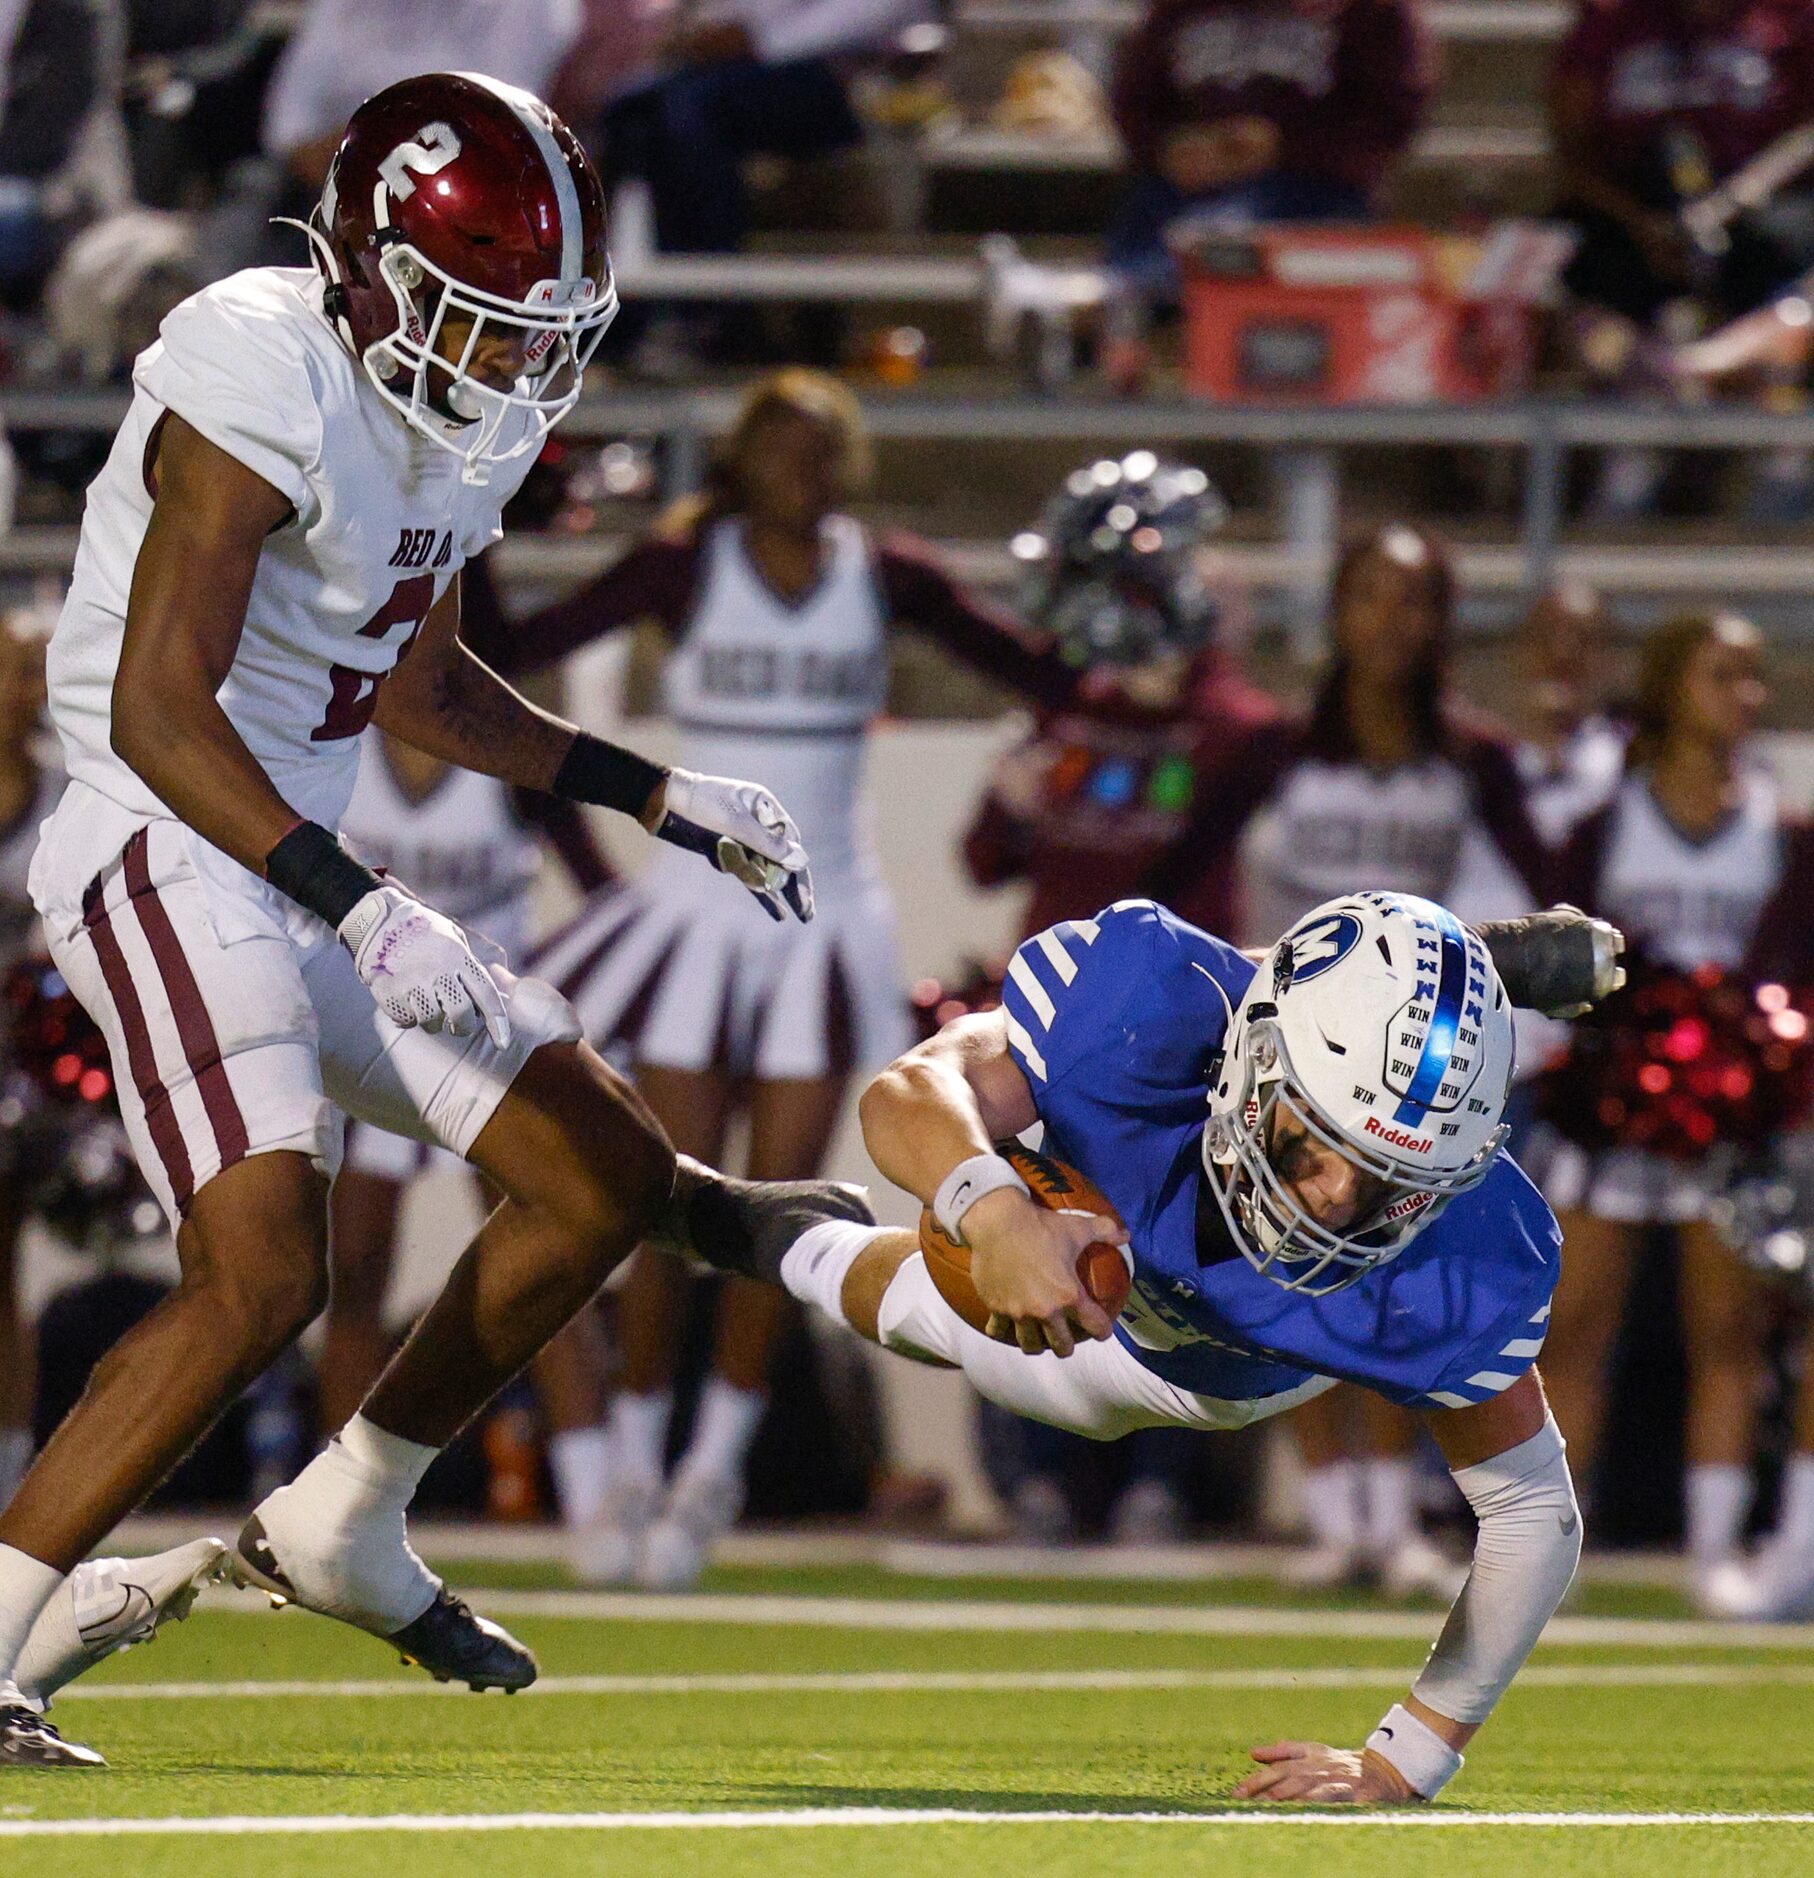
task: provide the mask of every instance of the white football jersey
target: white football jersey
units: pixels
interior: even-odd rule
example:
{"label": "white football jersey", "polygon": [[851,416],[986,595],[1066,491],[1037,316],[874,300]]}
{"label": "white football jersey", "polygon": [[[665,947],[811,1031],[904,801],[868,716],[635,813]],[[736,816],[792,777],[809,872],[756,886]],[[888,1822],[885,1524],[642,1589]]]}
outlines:
{"label": "white football jersey", "polygon": [[348,845],[368,866],[381,867],[468,931],[493,939],[514,963],[521,959],[528,936],[529,895],[541,853],[533,835],[516,814],[509,787],[496,779],[450,766],[424,796],[412,796],[399,781],[386,756],[382,738],[375,731],[361,739],[359,778],[341,826]]}
{"label": "white football jersey", "polygon": [[[155,498],[149,479],[160,424],[172,412],[276,488],[292,504],[293,518],[271,534],[258,563],[242,638],[218,697],[230,720],[283,796],[301,814],[334,827],[347,806],[358,770],[360,734],[375,708],[377,690],[463,562],[500,536],[499,513],[534,461],[531,453],[501,467],[485,486],[463,484],[459,459],[414,432],[380,396],[322,313],[322,282],[311,269],[258,268],[216,282],[176,308],[134,368],[135,397],[106,464],[89,490],[72,585],[48,654],[50,706],[72,776],[139,816],[170,812],[111,749],[113,693],[130,585]],[[155,689],[120,702],[122,710],[157,711]]]}

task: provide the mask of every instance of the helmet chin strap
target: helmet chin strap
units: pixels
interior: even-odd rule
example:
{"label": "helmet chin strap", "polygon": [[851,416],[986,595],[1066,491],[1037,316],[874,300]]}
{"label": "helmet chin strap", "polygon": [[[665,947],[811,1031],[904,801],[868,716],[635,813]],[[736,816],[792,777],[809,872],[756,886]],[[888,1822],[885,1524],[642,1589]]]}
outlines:
{"label": "helmet chin strap", "polygon": [[273,217],[270,225],[292,226],[300,230],[310,242],[316,266],[323,274],[327,284],[324,296],[324,312],[348,349],[357,359],[358,349],[351,323],[346,291],[339,263],[331,244],[312,219],[306,221],[290,217]]}

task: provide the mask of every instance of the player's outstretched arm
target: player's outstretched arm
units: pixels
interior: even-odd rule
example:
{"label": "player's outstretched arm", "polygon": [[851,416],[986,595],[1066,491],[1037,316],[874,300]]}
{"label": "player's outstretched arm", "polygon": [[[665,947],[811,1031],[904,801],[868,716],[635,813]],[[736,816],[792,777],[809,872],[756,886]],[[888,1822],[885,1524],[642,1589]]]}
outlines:
{"label": "player's outstretched arm", "polygon": [[1281,1742],[1253,1750],[1263,1768],[1238,1784],[1234,1797],[1280,1802],[1408,1804],[1433,1798],[1462,1767],[1462,1752],[1520,1669],[1572,1580],[1581,1547],[1580,1517],[1562,1440],[1546,1405],[1538,1373],[1532,1368],[1496,1398],[1461,1409],[1432,1411],[1425,1418],[1479,1521],[1472,1571],[1428,1660],[1403,1703],[1393,1706],[1361,1750],[1338,1750],[1319,1743]]}
{"label": "player's outstretched arm", "polygon": [[459,637],[459,580],[454,581],[430,613],[416,644],[380,692],[373,720],[389,734],[439,759],[528,788],[617,810],[637,820],[656,837],[689,849],[744,884],[774,918],[811,919],[813,903],[807,858],[793,821],[769,791],[755,784],[662,767],[539,709],[481,661]]}
{"label": "player's outstretched arm", "polygon": [[1030,1085],[1008,1049],[1005,1014],[999,1010],[958,1019],[890,1065],[864,1090],[859,1114],[870,1155],[883,1175],[933,1209],[941,1224],[972,1247],[971,1276],[995,1317],[990,1333],[1033,1353],[1071,1354],[1079,1334],[1102,1339],[1110,1334],[1110,1321],[1077,1280],[1076,1257],[1092,1241],[1125,1239],[1125,1230],[1100,1219],[1052,1212],[1033,1203],[1019,1175],[994,1150],[995,1141],[1023,1132],[1039,1118]]}

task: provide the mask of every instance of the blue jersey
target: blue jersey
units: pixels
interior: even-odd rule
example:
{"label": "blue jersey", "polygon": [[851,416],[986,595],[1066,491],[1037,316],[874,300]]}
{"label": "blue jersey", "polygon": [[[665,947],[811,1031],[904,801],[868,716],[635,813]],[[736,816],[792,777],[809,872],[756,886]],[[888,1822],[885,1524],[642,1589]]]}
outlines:
{"label": "blue jersey", "polygon": [[1561,1235],[1548,1205],[1513,1161],[1503,1154],[1478,1186],[1456,1198],[1397,1258],[1320,1299],[1293,1293],[1255,1271],[1233,1246],[1202,1168],[1201,1144],[1212,1065],[1255,968],[1240,953],[1149,901],[1130,901],[1041,932],[1018,949],[1004,991],[1008,1040],[1045,1126],[1045,1151],[1076,1166],[1113,1202],[1129,1229],[1135,1263],[1134,1287],[1115,1334],[1142,1364],[1183,1389],[1224,1400],[1251,1400],[1291,1390],[1319,1374],[1356,1382],[1406,1406],[1465,1407],[1499,1393],[1530,1366],[1542,1343],[1559,1270]]}

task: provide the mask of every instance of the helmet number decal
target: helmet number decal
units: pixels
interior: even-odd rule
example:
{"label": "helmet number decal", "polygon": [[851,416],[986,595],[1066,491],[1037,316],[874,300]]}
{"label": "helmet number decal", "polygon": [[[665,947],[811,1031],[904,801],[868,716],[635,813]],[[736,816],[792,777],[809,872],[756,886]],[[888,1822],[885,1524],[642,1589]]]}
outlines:
{"label": "helmet number decal", "polygon": [[462,144],[455,130],[445,122],[436,121],[423,127],[416,139],[400,143],[378,166],[379,176],[395,198],[406,200],[415,193],[418,177],[433,177],[461,155]]}

